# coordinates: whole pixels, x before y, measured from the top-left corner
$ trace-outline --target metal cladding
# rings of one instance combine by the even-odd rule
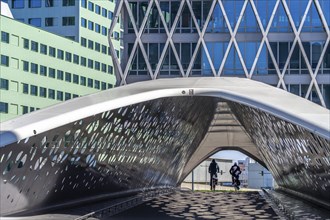
[[[95,197],[99,195],[123,192],[136,189],[146,189],[161,186],[168,186],[175,187],[178,183],[184,166],[205,135],[212,119],[216,103],[215,98],[193,97],[176,97],[159,99],[104,112],[33,136],[9,145],[0,148],[1,192],[0,210],[2,215],[44,207],[79,199]]]
[[[197,150],[202,150],[204,138],[211,137],[217,143],[226,143],[218,140],[236,136],[238,131],[228,126],[228,134],[217,138],[208,133],[214,117],[222,112],[219,108],[224,108],[224,114],[231,113],[238,124],[234,123],[233,127],[242,126],[246,131],[238,135],[249,135],[255,144],[255,149],[260,152],[261,158],[270,170],[280,186],[288,188],[329,203],[330,167],[329,130],[330,111],[309,101],[268,85],[251,80],[238,78],[179,78],[143,82],[128,85],[71,100],[25,115],[14,120],[1,123],[0,144],[0,187],[1,191],[0,210],[2,216],[23,212],[62,206],[134,191],[141,191],[161,187],[177,187],[192,168],[199,164],[201,158],[195,157]],[[241,137],[228,140],[239,149],[246,147]],[[216,145],[207,149],[206,155],[211,153],[220,146]]]
[[[298,125],[296,125],[254,108],[242,105],[237,103],[229,102],[232,110],[260,151],[262,157],[268,168],[272,173],[278,185],[296,191],[311,195],[321,200],[330,202],[330,157],[330,149],[329,140],[314,134]]]

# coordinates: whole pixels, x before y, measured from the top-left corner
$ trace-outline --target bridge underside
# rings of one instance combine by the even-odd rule
[[[259,108],[229,98],[214,95],[214,91],[197,95],[197,90],[181,90],[182,94],[154,98],[143,95],[148,100],[142,101],[138,98],[130,104],[115,104],[115,99],[107,97],[110,92],[127,95],[122,87],[112,90],[68,102],[24,116],[16,121],[11,121],[2,124],[0,159],[1,215],[7,215],[19,212],[40,209],[85,199],[97,198],[102,196],[161,187],[177,187],[193,168],[210,155],[220,149],[238,149],[265,165],[272,173],[278,185],[305,194],[326,204],[330,202],[330,155],[329,138],[319,133],[285,119]],[[99,110],[91,113],[89,108],[82,110],[86,116],[80,116],[68,107],[80,109],[93,104]],[[20,131],[31,130],[32,135],[19,135]],[[50,119],[53,111],[62,118]],[[111,103],[99,101],[103,99],[112,99]],[[61,121],[66,113],[66,122]],[[11,140],[16,136],[16,141]],[[300,99],[304,103],[308,101]]]

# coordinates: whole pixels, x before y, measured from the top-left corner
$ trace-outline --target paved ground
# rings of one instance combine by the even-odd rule
[[[195,182],[194,186],[194,190],[199,191],[201,190],[206,191],[204,190],[208,191],[210,190],[210,186],[207,184],[196,184]],[[223,186],[217,185],[216,187],[216,191],[217,190],[234,191],[235,190],[233,186]],[[191,190],[192,188],[192,184],[190,183],[182,183],[181,186],[181,188],[186,188]],[[261,189],[259,189],[245,188],[241,187],[240,191],[261,191]]]
[[[127,220],[132,219],[170,219],[233,219],[280,219],[274,211],[261,195],[257,192],[203,192],[180,191],[169,195],[164,195],[124,212],[108,218],[109,219]]]

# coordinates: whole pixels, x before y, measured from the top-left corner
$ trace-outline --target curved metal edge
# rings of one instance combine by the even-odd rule
[[[127,96],[122,96],[118,98],[114,97],[109,97],[106,101],[100,100],[94,101],[92,99],[99,95],[104,99],[103,95],[110,93],[110,90],[95,94],[79,98],[55,105],[1,124],[2,131],[1,136],[2,141],[0,147],[10,144],[29,137],[78,120],[97,114],[129,105],[135,104],[160,98],[179,96],[209,96],[221,98],[259,109],[274,115],[280,118],[301,126],[312,132],[317,134],[329,140],[330,138],[330,128],[323,128],[299,115],[295,115],[291,112],[286,111],[283,106],[276,107],[270,103],[263,103],[256,98],[248,96],[250,94],[239,94],[239,92],[234,92],[229,89],[223,88],[196,88],[196,80],[192,87],[188,88],[184,85],[176,88],[163,88],[152,90],[154,88],[147,88],[148,91],[133,94],[130,90],[127,92],[127,87],[132,88],[132,84],[126,87],[123,93],[127,94]],[[25,118],[33,115],[34,119],[32,123],[27,123]],[[120,89],[125,87],[118,87],[114,92],[120,95]],[[270,89],[274,87],[268,85],[263,86]],[[256,85],[260,85],[258,82]],[[67,107],[67,113],[65,107]],[[16,127],[13,127],[16,123]]]

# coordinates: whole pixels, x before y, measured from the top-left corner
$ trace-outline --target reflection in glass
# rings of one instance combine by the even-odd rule
[[[263,24],[264,30],[267,26],[269,21],[275,6],[276,0],[254,0],[254,2],[256,6],[261,22]]]
[[[256,18],[252,9],[252,7],[250,3],[248,3],[243,16],[239,27],[238,32],[260,32],[260,29],[257,23],[257,22]]]
[[[235,75],[239,74],[240,75],[244,75],[244,71],[242,65],[235,47],[233,43],[231,47],[231,48],[225,63],[223,75]]]
[[[297,28],[298,28],[301,22],[302,16],[303,15],[305,11],[307,6],[308,0],[289,0],[291,1],[287,1],[288,6],[293,20],[296,27]]]
[[[308,13],[306,17],[302,31],[303,32],[323,32],[325,31],[319,15],[316,8],[314,3],[312,3]]]
[[[217,3],[212,14],[209,22],[208,25],[206,32],[212,32],[216,33],[221,32],[229,32],[228,28],[227,28],[225,20],[220,7]]]
[[[279,3],[279,5],[275,15],[273,21],[272,25],[270,29],[270,32],[292,32],[292,29],[289,23],[287,15],[283,7],[282,3]]]
[[[244,0],[223,0],[223,3],[226,13],[227,16],[232,29],[236,26],[238,19],[242,9],[243,3],[244,5]]]

